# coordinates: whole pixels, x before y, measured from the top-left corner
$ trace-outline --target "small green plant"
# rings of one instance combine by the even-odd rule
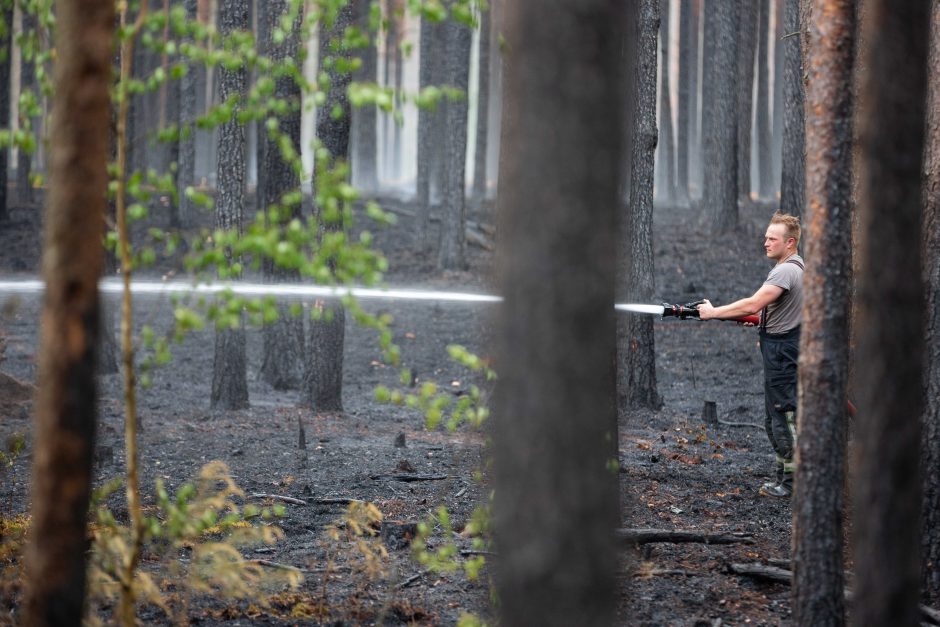
[[[15,470],[15,464],[25,447],[26,443],[26,437],[24,433],[19,432],[15,432],[6,439],[6,451],[0,451],[0,467],[9,471],[9,484],[11,488],[10,499],[10,508],[12,512],[13,491],[17,481]]]
[[[161,608],[174,623],[186,623],[191,597],[203,595],[232,600],[246,600],[261,606],[266,606],[266,595],[272,586],[296,588],[304,577],[299,569],[269,569],[257,562],[243,558],[238,548],[274,543],[284,535],[271,521],[284,513],[283,507],[261,508],[249,505],[240,508],[235,500],[244,498],[224,463],[217,461],[205,464],[195,482],[184,484],[172,496],[159,479],[156,486],[157,501],[144,519],[141,553],[148,568],[137,568],[132,583],[134,598]],[[110,494],[120,488],[121,480],[109,483],[95,492],[96,521],[93,527],[93,549],[90,561],[90,596],[94,600],[111,602],[120,595],[131,548],[131,531],[127,525],[119,523],[104,502]]]

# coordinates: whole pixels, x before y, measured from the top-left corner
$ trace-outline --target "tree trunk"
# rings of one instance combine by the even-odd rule
[[[737,24],[737,4],[731,0],[716,0],[705,14],[702,123],[704,142],[703,158],[704,178],[704,202],[707,219],[713,232],[720,233],[736,228],[738,219],[737,142],[737,113],[736,70],[738,29]]]
[[[353,159],[354,173],[357,188],[370,194],[375,193],[378,188],[378,174],[377,109],[375,105],[354,108],[352,124],[355,149],[355,154]],[[378,61],[377,38],[380,33],[370,33],[370,42],[367,47],[358,51],[362,63],[355,76],[356,81],[368,83],[377,83],[378,73]],[[360,27],[367,33],[368,5],[361,3],[362,7],[361,11],[355,18]]]
[[[309,342],[306,349],[304,374],[301,389],[301,404],[317,411],[342,411],[342,389],[343,355],[345,332],[345,309],[340,305],[327,304],[320,308],[321,316],[310,320],[309,331]],[[350,106],[347,91],[351,78],[349,74],[337,72],[334,65],[330,67],[330,87],[325,104],[317,110],[317,137],[331,156],[331,165],[343,162],[348,158],[350,130]],[[352,24],[356,11],[354,2],[340,9],[334,25],[321,24],[319,58],[323,60],[335,55],[330,49],[341,36],[346,28]],[[341,230],[346,226],[342,223],[324,224],[323,207],[316,206],[313,211],[321,229]],[[342,113],[337,118],[331,113],[338,108]],[[339,54],[348,55],[350,51],[342,50]]]
[[[263,353],[260,377],[276,390],[297,389],[302,377],[304,342],[304,326],[302,318],[291,314],[289,305],[281,303],[278,307],[278,319],[263,326]],[[282,224],[301,217],[301,205],[285,206],[282,199],[285,194],[299,189],[300,181],[293,164],[283,159],[278,142],[267,137],[266,125],[260,125],[258,138],[261,157],[258,172],[258,189],[259,210],[267,212],[270,219],[269,208],[276,206],[277,222]],[[259,18],[267,54],[277,62],[297,58],[300,45],[300,15],[296,18],[292,28],[285,40],[279,44],[271,41],[271,35],[289,9],[286,0],[267,0]],[[299,156],[301,149],[301,89],[292,76],[284,76],[276,79],[274,97],[291,104],[287,113],[275,117],[279,132],[289,138],[290,144]],[[269,282],[300,282],[299,271],[276,267],[269,258],[262,265],[265,280]]]
[[[772,141],[772,178],[774,191],[779,193],[782,173],[783,116],[784,70],[785,62],[784,51],[785,47],[783,38],[786,34],[784,24],[785,4],[790,0],[772,0],[775,14],[774,39],[774,71],[773,94]]]
[[[46,201],[43,271],[46,287],[43,308],[38,382],[42,391],[37,400],[31,491],[32,506],[30,540],[26,555],[27,589],[22,612],[25,625],[78,625],[82,622],[88,548],[87,515],[91,486],[96,417],[95,358],[99,317],[98,282],[104,261],[101,234],[108,178],[110,91],[112,83],[111,49],[99,43],[112,41],[115,3],[105,0],[56,3],[58,61],[55,70],[55,111],[69,114],[52,116],[49,196]]]
[[[784,63],[782,80],[783,116],[781,192],[780,211],[797,216],[802,215],[805,204],[805,137],[803,68],[801,46],[800,0],[785,0],[784,25],[784,39],[778,43],[783,47]]]
[[[740,18],[737,63],[737,105],[738,109],[737,126],[737,140],[738,192],[740,201],[749,201],[751,190],[752,117],[753,109],[754,65],[757,39],[758,19],[758,5],[755,1],[741,2],[739,14]]]
[[[417,214],[416,218],[415,239],[416,252],[424,254],[428,250],[432,193],[432,188],[437,187],[437,181],[432,180],[437,172],[435,165],[440,159],[442,139],[436,132],[440,125],[436,122],[444,113],[440,102],[435,108],[421,108],[418,113],[417,150],[416,195]],[[419,75],[419,84],[421,90],[440,83],[440,72],[437,68],[444,56],[442,26],[422,17],[420,30]]]
[[[456,100],[448,100],[444,108],[444,126],[447,130],[443,137],[444,157],[444,172],[442,190],[441,223],[439,245],[438,267],[448,270],[463,270],[466,265],[465,245],[466,199],[466,162],[468,109],[466,97]],[[444,63],[445,83],[467,94],[469,84],[469,67],[472,39],[472,32],[465,26],[449,18],[444,25],[445,51]]]
[[[694,196],[701,198],[703,169],[702,164],[702,111],[701,107],[703,94],[702,83],[703,74],[702,69],[704,53],[703,46],[704,35],[703,0],[691,0],[693,43],[691,48],[692,52],[690,86],[690,198]]]
[[[231,119],[223,123],[219,129],[217,173],[216,228],[241,231],[243,219],[246,166],[245,156],[246,146],[244,126],[237,121],[237,107]],[[244,327],[241,323],[237,329],[216,329],[215,353],[211,394],[211,408],[216,409],[240,409],[248,406],[246,342]],[[222,0],[219,9],[220,30],[225,34],[249,28],[248,0]],[[223,65],[220,70],[219,81],[220,98],[222,102],[246,92],[247,71],[243,67],[235,70],[225,69]]]
[[[608,625],[614,622],[614,595],[618,556],[613,535],[619,519],[617,473],[611,472],[612,442],[617,442],[613,343],[614,335],[615,210],[617,206],[623,132],[623,72],[620,63],[624,42],[625,7],[613,0],[558,0],[546,12],[541,2],[506,2],[506,71],[499,207],[505,254],[499,269],[501,292],[506,295],[497,330],[499,383],[495,400],[494,466],[496,482],[494,510],[495,535],[500,559],[495,573],[502,625]]]
[[[653,297],[654,288],[653,277],[652,225],[653,205],[653,157],[657,143],[656,110],[657,61],[656,52],[659,9],[659,0],[644,0],[639,6],[639,24],[636,50],[635,99],[632,140],[631,184],[627,218],[623,223],[621,236],[623,242],[628,302],[649,302]],[[630,408],[659,408],[662,402],[658,393],[655,369],[655,346],[652,316],[620,316],[618,320],[618,377],[620,406]]]
[[[194,226],[196,220],[194,203],[187,197],[186,190],[195,184],[196,133],[195,122],[197,115],[196,95],[197,87],[197,68],[190,65],[187,72],[179,80],[179,120],[181,131],[179,142],[179,158],[177,174],[177,185],[180,225],[185,228]],[[187,20],[196,19],[197,5],[196,0],[184,0],[183,5]]]
[[[940,460],[940,0],[932,0],[932,6],[926,127],[924,177],[923,258],[926,313],[924,376],[926,393],[923,417],[924,434],[922,450],[923,458],[921,465],[924,482],[924,495],[922,533],[922,587],[924,601],[933,607],[940,603],[940,508],[940,476],[936,473]]]
[[[695,91],[698,53],[697,21],[693,3],[681,1],[678,5],[679,15],[679,66],[678,83],[677,142],[676,200],[681,205],[688,205],[690,200],[689,183],[689,163],[692,151],[692,120],[696,113],[697,100]]]
[[[655,189],[658,201],[672,203],[675,197],[676,178],[675,161],[674,132],[672,113],[670,82],[670,75],[669,34],[670,2],[666,0],[660,3],[659,40],[661,55],[661,70],[659,74],[660,91],[659,108],[659,147],[655,183]]]
[[[32,151],[27,151],[20,147],[17,151],[16,195],[18,204],[23,205],[30,205],[33,201],[33,193],[31,180],[32,168]],[[22,54],[20,69],[20,95],[27,91],[37,92],[35,64],[35,57],[27,58]],[[23,33],[33,33],[37,31],[38,24],[35,14],[30,11],[38,10],[35,6],[30,10],[24,10],[21,14],[22,21],[21,28]],[[35,138],[37,132],[37,122],[34,118],[32,122],[32,132]],[[21,125],[28,120],[21,109],[19,116]]]
[[[491,40],[492,25],[491,20],[492,6],[481,12],[479,25],[480,31],[478,52],[478,99],[474,159],[474,175],[472,192],[475,199],[481,201],[487,196],[488,145],[490,105],[490,76]]]
[[[806,258],[813,260],[807,267],[804,284],[804,310],[800,346],[797,456],[798,462],[793,509],[792,557],[794,574],[792,596],[795,625],[844,625],[843,519],[846,446],[846,411],[851,279],[851,250],[853,103],[855,9],[853,0],[827,0],[825,10],[815,10],[810,30],[806,112],[808,129],[806,158],[807,174]]]
[[[13,32],[13,8],[11,4],[0,9],[0,17],[3,21],[5,28],[6,35],[0,43],[0,126],[4,127],[8,126],[10,117],[11,67]],[[9,173],[9,147],[1,147],[0,152],[0,222],[9,219],[8,193]]]
[[[772,0],[760,0],[757,34],[758,40],[757,65],[756,69],[757,77],[757,85],[755,109],[757,156],[758,177],[758,197],[767,199],[773,194],[772,164],[772,156],[771,117],[769,93],[769,40],[771,35],[769,31],[769,15],[772,8]]]
[[[852,618],[857,625],[919,625],[921,492],[919,477],[923,368],[924,295],[918,244],[921,240],[922,196],[921,174],[923,152],[930,1],[923,0],[898,3],[885,0],[869,0],[867,8],[865,74],[861,90],[859,227],[860,249],[858,336],[860,408],[856,432],[858,460],[858,494],[854,497],[855,597]]]

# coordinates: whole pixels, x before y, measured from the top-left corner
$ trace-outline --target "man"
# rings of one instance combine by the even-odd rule
[[[802,301],[803,260],[797,253],[801,232],[799,219],[791,215],[778,213],[773,216],[766,231],[764,245],[767,257],[774,260],[776,264],[759,290],[751,296],[720,307],[714,307],[708,300],[698,307],[701,319],[732,319],[760,313],[760,346],[763,358],[766,418],[765,427],[772,446],[777,456],[776,480],[764,484],[759,491],[765,495],[785,498],[792,495],[796,434],[797,377]]]

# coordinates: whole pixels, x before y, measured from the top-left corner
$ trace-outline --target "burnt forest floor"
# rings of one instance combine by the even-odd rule
[[[211,460],[223,460],[246,495],[274,494],[303,500],[307,505],[285,503],[285,515],[277,521],[285,536],[274,545],[241,550],[246,557],[306,570],[304,582],[292,592],[270,588],[272,605],[195,599],[186,613],[193,624],[455,624],[462,612],[472,612],[493,624],[487,569],[473,582],[461,573],[432,574],[415,561],[407,546],[408,524],[424,520],[441,504],[450,510],[455,531],[460,531],[475,507],[486,503],[490,487],[477,479],[486,462],[485,434],[469,429],[427,431],[418,412],[374,401],[376,385],[397,385],[398,371],[382,364],[374,333],[347,320],[342,413],[320,414],[297,407],[297,391],[275,391],[260,379],[261,333],[248,331],[249,410],[226,412],[209,410],[213,352],[212,331],[196,331],[173,349],[173,361],[155,373],[153,386],[139,394],[141,481],[146,507],[154,504],[154,481],[162,477],[171,493]],[[662,410],[621,413],[622,497],[625,526],[750,534],[754,544],[646,544],[623,559],[617,623],[627,625],[768,625],[789,622],[788,587],[731,574],[729,564],[788,558],[790,538],[790,503],[757,495],[758,486],[769,478],[774,458],[763,431],[761,368],[755,330],[727,323],[668,320],[655,322],[658,386],[663,398]],[[705,297],[722,304],[755,291],[770,268],[760,244],[772,207],[757,203],[742,207],[739,230],[725,236],[709,237],[693,209],[659,207],[655,213],[655,267],[657,299],[678,303]],[[484,356],[488,354],[492,306],[374,300],[362,302],[367,311],[394,315],[393,329],[404,363],[416,371],[418,381],[433,380],[457,393],[483,381],[448,358],[446,346],[458,343]],[[441,273],[426,256],[412,253],[412,218],[406,204],[390,200],[385,205],[399,212],[399,225],[379,233],[376,240],[391,262],[387,285],[482,292],[492,290],[492,209],[475,207],[470,218],[476,222],[469,271]],[[0,328],[6,347],[0,371],[25,385],[35,383],[40,299],[36,295],[1,296]],[[0,468],[0,511],[7,517],[28,510],[32,402],[8,383],[1,393],[0,443],[17,433],[26,434],[26,448],[10,467]],[[386,518],[382,536],[389,551],[386,575],[373,577],[360,568],[361,551],[326,537],[324,529],[344,515],[343,498],[374,502]],[[121,375],[100,376],[100,412],[95,473],[96,486],[122,474],[124,459]],[[37,273],[41,239],[38,208],[15,208],[10,221],[0,225],[0,272],[9,279]],[[20,563],[1,551],[0,623],[15,623]],[[150,324],[159,332],[169,329],[173,304],[166,298],[138,297],[135,321]],[[703,402],[715,401],[720,419],[757,426],[706,426],[702,421]],[[138,610],[144,624],[169,622],[155,605]],[[118,520],[127,520],[120,490],[107,501]],[[440,476],[444,479],[405,482],[393,477],[404,474]],[[454,534],[458,549],[471,549],[470,539]],[[112,606],[97,606],[100,617],[110,621]],[[154,563],[144,560],[144,569],[165,578]],[[306,448],[299,448],[299,425],[304,427]],[[312,609],[325,613],[320,619],[302,617]],[[275,500],[247,498],[260,506]],[[113,316],[118,303],[108,296]]]

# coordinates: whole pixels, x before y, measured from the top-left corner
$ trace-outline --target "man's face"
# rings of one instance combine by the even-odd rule
[[[770,224],[765,234],[765,240],[764,245],[767,257],[778,261],[786,257],[789,253],[787,246],[788,243],[793,241],[793,238],[786,238],[785,231],[785,226],[781,224]]]

